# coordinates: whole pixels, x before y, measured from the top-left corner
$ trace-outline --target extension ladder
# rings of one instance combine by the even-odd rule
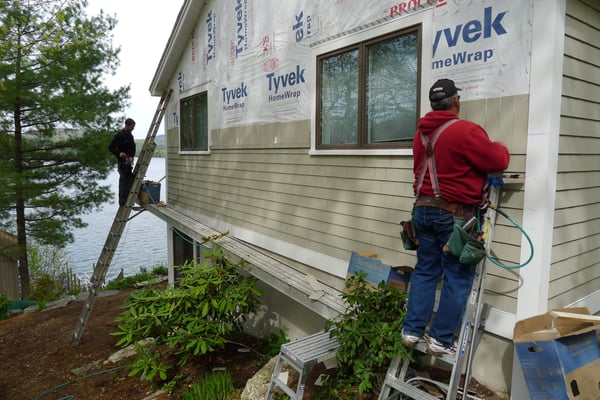
[[[437,358],[453,367],[448,384],[427,379],[425,381],[436,386],[440,390],[446,393],[445,400],[456,400],[459,390],[458,388],[462,373],[466,362],[466,367],[462,398],[465,399],[471,377],[471,368],[475,352],[484,329],[486,320],[490,307],[482,301],[486,272],[486,256],[477,264],[474,278],[463,317],[462,325],[458,339],[458,345],[454,356],[443,355]],[[432,400],[439,400],[439,396],[433,395],[418,386],[421,377],[407,377],[409,370],[410,360],[404,360],[398,355],[391,361],[378,400],[397,399]],[[490,206],[484,216],[483,227],[486,254],[488,253],[492,240],[492,230],[496,217],[495,207],[498,203],[500,190],[500,186],[490,186],[489,201]],[[427,344],[420,342],[415,346],[414,351],[426,352]]]
[[[77,346],[80,341],[87,322],[95,304],[96,299],[118,245],[126,223],[131,219],[129,217],[146,173],[149,164],[152,158],[156,145],[154,141],[167,106],[172,93],[171,89],[162,95],[158,106],[155,113],[146,138],[137,160],[135,167],[133,171],[134,179],[125,205],[119,207],[111,228],[108,234],[103,248],[94,269],[91,279],[91,283],[88,296],[86,300],[72,336],[72,346]]]

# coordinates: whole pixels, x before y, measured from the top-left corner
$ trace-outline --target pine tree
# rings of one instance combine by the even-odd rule
[[[85,226],[80,216],[92,211],[112,197],[112,189],[98,182],[106,178],[114,161],[107,150],[107,145],[120,124],[116,114],[123,109],[129,98],[129,86],[110,91],[104,84],[103,79],[106,74],[115,72],[119,62],[119,48],[113,48],[111,34],[117,19],[102,12],[92,17],[86,14],[87,0],[0,0],[0,229],[16,232],[18,243],[18,255],[22,297],[27,295],[30,283],[27,255],[28,241],[62,247],[73,240],[72,229]]]

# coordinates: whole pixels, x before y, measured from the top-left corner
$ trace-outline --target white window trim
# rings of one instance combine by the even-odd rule
[[[422,24],[421,37],[422,50],[421,55],[421,90],[420,109],[422,114],[430,107],[427,97],[423,95],[429,88],[432,78],[432,66],[433,26],[433,7],[429,7],[423,10],[401,17],[384,21],[380,24],[350,33],[316,45],[311,50],[311,67],[317,77],[317,59],[319,55],[326,53],[377,37],[413,26],[418,24]],[[313,95],[311,101],[311,147],[308,154],[312,156],[321,155],[365,155],[382,156],[387,155],[412,156],[412,148],[384,149],[316,149],[316,124],[317,83],[315,78],[310,84]]]

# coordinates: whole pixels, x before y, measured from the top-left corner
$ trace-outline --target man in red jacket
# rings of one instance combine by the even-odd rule
[[[463,312],[474,276],[475,266],[461,264],[456,256],[443,250],[453,229],[454,218],[468,219],[476,214],[478,206],[481,202],[488,174],[503,171],[508,167],[510,156],[508,149],[501,143],[491,141],[482,127],[470,121],[459,119],[460,97],[453,81],[448,79],[440,79],[430,88],[429,97],[432,110],[419,120],[413,146],[415,182],[413,186],[416,198],[412,219],[419,243],[417,251],[417,263],[411,279],[407,313],[403,324],[402,341],[405,346],[412,347],[421,339],[428,340],[428,353],[436,355],[455,353],[454,335],[461,322]],[[430,322],[434,307],[436,287],[443,275],[443,282],[438,309],[431,323],[429,338],[425,338],[425,328]]]

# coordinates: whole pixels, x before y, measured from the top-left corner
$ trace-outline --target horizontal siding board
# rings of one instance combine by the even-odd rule
[[[578,99],[563,97],[561,105],[561,114],[566,116],[580,118],[597,121],[600,121],[600,108],[597,103],[593,103]]]
[[[583,238],[600,235],[600,219],[588,219],[587,221],[556,227],[553,232],[553,245],[564,243],[572,242]]]
[[[600,265],[600,248],[594,248],[592,251],[580,253],[573,257],[564,259],[553,264],[550,273],[550,280],[553,281],[557,280],[569,275],[577,273],[581,270],[588,268],[598,268]]]
[[[600,138],[594,137],[565,136],[562,134],[559,139],[559,151],[561,155],[571,155],[598,154],[600,147]],[[597,164],[596,171],[600,170],[600,160]]]
[[[595,292],[598,288],[600,283],[600,268],[588,268],[576,274],[572,274],[561,279],[551,282],[549,286],[549,296],[550,302],[562,302],[563,306],[585,297],[587,294]]]
[[[596,138],[600,138],[600,129],[598,129],[598,121],[588,120],[584,120],[565,116],[561,116],[560,129],[561,136],[576,136]]]
[[[575,155],[563,155],[559,156],[557,169],[559,173],[571,172],[598,171],[598,167],[600,160],[597,154],[593,153],[597,149],[590,149],[590,153],[583,155],[579,154]]]
[[[600,49],[600,38],[598,34],[597,26],[590,24],[583,20],[579,19],[579,16],[576,17],[568,14],[565,23],[565,33],[568,37],[577,39],[587,43],[592,46]],[[597,20],[595,22],[597,25]]]
[[[584,63],[576,59],[569,57],[565,57],[563,60],[563,75],[567,76],[584,81],[588,81],[591,76],[598,76],[600,68],[596,63]]]
[[[577,191],[581,189],[591,188],[600,186],[600,177],[599,170],[594,171],[578,172],[561,173],[557,175],[557,192],[560,193],[572,191],[576,195]]]
[[[596,82],[592,83],[588,81],[583,81],[567,77],[563,77],[563,82],[562,91],[564,96],[579,99],[596,103],[600,103],[600,82]],[[596,79],[600,80],[600,76]]]
[[[581,300],[590,294],[596,292],[600,286],[600,279],[595,279],[587,281],[581,285],[576,287],[572,287],[570,290],[561,292],[549,297],[548,308],[562,308]]]
[[[573,207],[556,210],[555,209],[554,226],[557,227],[589,220],[594,219],[600,219],[600,206],[596,203],[585,205],[583,206]]]
[[[574,38],[567,36],[565,38],[565,55],[569,57],[573,58],[592,65],[597,64],[597,61],[600,57],[600,48],[596,47],[585,42],[578,38]]]
[[[598,20],[600,17],[600,3],[596,0],[584,0],[578,1],[572,0],[566,2],[566,13],[569,17],[577,20],[589,26],[593,27],[598,28]]]
[[[592,187],[594,188],[589,188],[577,190],[560,191],[556,192],[556,198],[555,208],[558,209],[568,208],[587,205],[597,204],[598,199],[600,195],[600,187]]]
[[[580,255],[594,250],[598,248],[598,243],[600,243],[600,235],[593,235],[595,236],[582,237],[577,240],[556,244],[553,248],[552,260],[552,264],[580,256]]]
[[[491,305],[495,308],[507,312],[512,313],[516,313],[517,307],[517,302],[516,297],[508,296],[501,292],[497,293],[490,291],[485,293],[483,301]]]

